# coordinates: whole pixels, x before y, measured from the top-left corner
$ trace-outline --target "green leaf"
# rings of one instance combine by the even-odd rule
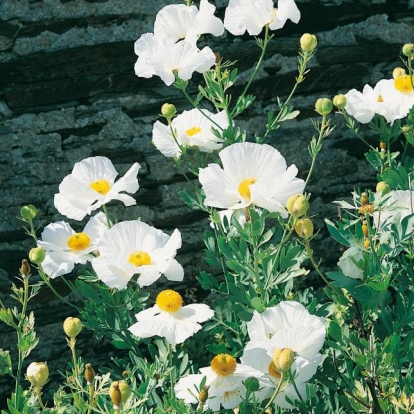
[[[345,246],[350,247],[351,245],[347,239],[339,232],[334,223],[327,219],[325,219],[325,222],[327,226],[328,230],[330,234],[334,239],[340,243]]]
[[[0,375],[4,375],[7,374],[12,375],[12,367],[10,353],[11,352],[0,349]]]
[[[342,342],[343,338],[342,336],[342,332],[341,328],[337,322],[333,321],[331,321],[329,325],[328,332],[328,333],[332,338],[338,342]]]

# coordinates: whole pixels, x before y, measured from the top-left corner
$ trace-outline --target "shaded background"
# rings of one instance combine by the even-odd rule
[[[133,68],[136,58],[133,51],[134,41],[143,33],[152,31],[155,14],[162,6],[179,2],[161,0],[0,0],[0,258],[0,298],[8,307],[13,304],[8,295],[21,262],[34,243],[24,234],[18,217],[21,205],[32,203],[39,208],[41,229],[50,222],[65,219],[54,209],[53,198],[63,177],[70,173],[74,163],[90,156],[102,155],[109,157],[121,175],[137,160],[142,166],[139,174],[140,188],[136,195],[137,205],[127,209],[114,202],[108,211],[121,220],[141,217],[143,221],[169,232],[178,227],[183,235],[183,246],[177,259],[185,266],[186,278],[182,288],[197,288],[195,278],[204,266],[202,234],[208,223],[204,214],[187,209],[178,197],[178,191],[192,186],[176,170],[172,161],[163,157],[151,143],[151,129],[164,102],[174,103],[180,111],[190,108],[174,87],[167,88],[158,78],[146,79],[136,77]],[[251,93],[258,95],[255,104],[239,118],[239,124],[248,130],[250,137],[263,131],[266,112],[276,108],[276,96],[286,97],[294,83],[297,63],[296,55],[301,34],[310,31],[318,36],[318,53],[309,65],[311,69],[292,102],[301,112],[298,118],[286,124],[272,136],[271,143],[281,151],[288,161],[297,165],[303,178],[311,165],[307,147],[313,132],[310,118],[315,117],[314,102],[321,96],[332,97],[336,94],[390,77],[394,67],[401,65],[399,56],[402,44],[414,41],[414,0],[358,0],[306,1],[296,0],[303,16],[298,26],[288,22],[282,30],[277,31],[257,80],[252,85]],[[309,187],[317,227],[323,227],[323,218],[334,218],[336,213],[332,200],[348,197],[353,187],[374,188],[375,176],[364,160],[365,146],[354,139],[338,117],[338,127],[326,141]],[[46,288],[32,301],[40,343],[27,360],[48,361],[52,376],[51,390],[70,357],[61,326],[65,317],[71,315],[71,309],[61,303]],[[236,60],[241,73],[236,89],[242,88],[260,51],[250,36],[235,37],[226,34],[219,39],[209,36],[203,37],[201,45],[208,45],[226,60]],[[79,342],[82,356],[97,367],[115,354],[106,342],[95,341],[91,332],[82,332]],[[335,266],[339,252],[338,247],[322,230],[314,244],[316,255],[323,258],[322,266]],[[0,324],[0,348],[11,349],[15,343],[15,333]],[[10,378],[0,378],[0,407],[12,390]],[[215,0],[219,18],[224,16],[225,0]],[[64,295],[69,293],[57,279],[56,288]],[[80,224],[72,223],[77,230]]]

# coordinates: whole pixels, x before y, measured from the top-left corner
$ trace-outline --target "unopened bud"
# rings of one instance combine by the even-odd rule
[[[365,205],[369,203],[369,198],[367,193],[366,192],[362,192],[360,197],[360,201],[361,205]]]
[[[333,107],[333,105],[330,99],[326,98],[320,98],[316,101],[315,106],[315,111],[321,115],[327,115],[332,111]]]
[[[110,386],[109,391],[109,395],[114,406],[120,406],[122,402],[122,395],[119,387],[119,383],[118,381],[114,381]]]
[[[214,52],[215,58],[215,64],[217,65],[219,64],[221,60],[221,56],[220,56],[219,52],[215,51],[217,52]]]
[[[286,207],[288,211],[292,216],[296,217],[300,217],[306,214],[307,211],[309,207],[309,203],[306,197],[302,194],[297,194],[299,195],[293,195],[288,199],[286,203]]]
[[[32,248],[29,252],[29,258],[31,262],[36,264],[40,264],[45,260],[46,254],[45,250],[41,247],[34,247],[36,248]]]
[[[28,277],[30,275],[31,271],[30,265],[26,259],[24,259],[23,258],[22,263],[20,270],[21,274],[25,277]]]
[[[381,192],[383,196],[384,195],[388,193],[389,193],[390,189],[389,185],[386,182],[382,181],[380,182],[378,182],[376,186],[376,192]]]
[[[410,57],[414,55],[414,44],[410,43],[409,44],[405,44],[402,48],[402,52],[404,56]]]
[[[370,247],[370,242],[368,238],[364,239],[363,245],[365,249],[369,249]]]
[[[364,237],[368,237],[368,233],[369,231],[368,226],[366,222],[367,221],[364,221],[361,227],[362,228],[362,232]]]
[[[75,317],[69,317],[67,318],[66,318],[63,324],[63,328],[66,335],[70,338],[76,338],[77,335],[81,332],[82,328],[82,323],[80,319]]]
[[[408,125],[404,125],[402,128],[402,132],[406,134],[410,132],[411,132],[412,128]]]
[[[303,51],[306,52],[311,52],[316,48],[317,44],[317,37],[314,35],[307,33],[306,33],[301,36],[300,41],[300,45]]]
[[[291,349],[287,348],[277,348],[274,352],[272,358],[273,362],[278,370],[283,373],[285,373],[289,371],[293,363],[295,358],[295,354],[294,353]]]
[[[298,220],[295,226],[295,230],[298,235],[303,238],[308,239],[313,236],[314,228],[313,222],[308,218]]]
[[[85,363],[85,370],[84,374],[85,378],[89,384],[92,384],[95,378],[95,373],[91,363],[87,363],[86,365]]]
[[[166,103],[162,105],[161,109],[161,113],[167,120],[170,123],[175,114],[177,113],[176,108],[173,104]]]
[[[402,76],[406,75],[406,73],[405,69],[400,67],[395,67],[392,73],[392,75],[394,80]]]
[[[119,390],[120,390],[122,398],[122,404],[126,403],[125,402],[131,394],[131,390],[129,386],[126,381],[122,380],[120,381],[118,381]]]
[[[249,377],[244,383],[244,384],[246,388],[249,392],[255,392],[259,390],[260,386],[260,384],[257,378],[253,377]]]
[[[30,205],[23,206],[20,211],[21,217],[27,220],[31,220],[37,216],[38,211],[35,206],[34,206],[30,204]]]
[[[209,387],[208,386],[204,386],[202,390],[201,390],[199,394],[198,399],[201,404],[205,404],[208,399],[208,391]]]
[[[347,102],[347,100],[346,96],[342,94],[337,94],[333,99],[333,105],[339,109],[341,110],[342,109],[346,106]]]
[[[28,379],[32,386],[41,388],[47,383],[49,376],[49,370],[47,364],[42,362],[32,362],[27,368],[26,375]]]

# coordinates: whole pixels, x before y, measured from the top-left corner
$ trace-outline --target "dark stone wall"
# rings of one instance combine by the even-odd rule
[[[178,226],[182,232],[184,244],[177,259],[185,266],[187,280],[192,281],[204,265],[202,258],[202,232],[208,225],[205,215],[187,209],[178,197],[178,191],[192,186],[176,170],[172,161],[165,159],[151,144],[152,126],[163,102],[174,103],[180,111],[189,107],[175,88],[167,88],[158,78],[148,79],[136,78],[133,68],[136,58],[133,51],[134,41],[143,33],[151,31],[155,14],[163,5],[175,3],[169,0],[0,0],[0,182],[1,188],[0,219],[0,298],[8,306],[10,288],[21,262],[34,243],[24,234],[17,218],[21,206],[30,203],[39,207],[41,227],[62,218],[53,207],[53,197],[62,178],[70,172],[75,162],[90,156],[101,155],[108,156],[122,175],[137,160],[142,166],[139,177],[141,187],[136,195],[137,205],[126,209],[115,203],[110,206],[110,213],[120,219],[137,217],[168,232]],[[271,43],[264,65],[250,91],[258,97],[256,103],[238,121],[251,135],[263,129],[264,115],[276,106],[276,96],[286,97],[293,85],[296,73],[298,42],[302,33],[311,32],[318,36],[318,52],[303,83],[292,102],[302,112],[297,119],[286,124],[272,136],[272,142],[290,162],[297,165],[302,176],[306,175],[310,165],[307,146],[313,133],[310,117],[316,117],[313,108],[315,100],[323,95],[329,97],[391,76],[392,69],[400,64],[399,55],[402,44],[414,40],[414,2],[410,0],[362,0],[296,1],[303,16],[298,26],[288,22]],[[309,190],[312,194],[312,212],[317,214],[317,225],[323,228],[323,217],[333,218],[336,213],[331,201],[348,196],[353,187],[373,187],[376,178],[363,160],[364,146],[354,139],[338,118],[338,127],[325,142]],[[70,310],[45,289],[33,302],[41,344],[33,352],[30,360],[48,360],[52,370],[63,369],[70,356],[60,326]],[[241,75],[235,90],[242,88],[259,53],[254,40],[247,36],[235,38],[228,34],[221,38],[205,37],[203,42],[219,52],[224,59],[237,60]],[[100,362],[112,354],[112,349],[93,340],[91,333],[82,333],[81,342],[84,358]],[[326,266],[334,266],[338,253],[337,248],[323,231],[315,242],[315,248]],[[0,325],[0,348],[10,349],[15,342],[13,334],[5,325]],[[9,379],[0,379],[0,402],[10,392]],[[215,0],[219,17],[224,15],[225,0]],[[63,285],[57,280],[57,289],[66,294]]]

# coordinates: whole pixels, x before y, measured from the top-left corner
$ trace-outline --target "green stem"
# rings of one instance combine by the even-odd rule
[[[41,394],[41,387],[37,386],[35,387],[37,399],[41,408],[44,409],[45,409],[45,407],[42,401]]]
[[[313,252],[310,247],[310,244],[308,239],[306,239],[305,242],[305,246],[308,257],[312,264],[314,268],[325,283],[333,290],[334,290],[333,286],[330,283],[326,277],[320,269],[318,265],[315,261],[313,256]]]
[[[88,381],[89,398],[90,402],[90,406],[88,409],[87,414],[90,414],[93,406],[94,406],[94,400],[95,390],[94,383],[89,383]]]
[[[102,209],[106,217],[107,221],[108,228],[111,228],[111,223],[108,211],[106,205],[104,205],[106,204],[102,205]]]
[[[281,375],[280,380],[277,387],[275,391],[271,397],[269,401],[265,407],[263,413],[270,407],[276,397],[279,393],[281,389],[282,384],[284,380],[284,375],[282,372]]]
[[[174,370],[173,363],[172,346],[169,342],[168,344],[169,360],[170,376],[170,380],[171,398],[174,394],[174,379],[173,370]]]
[[[77,359],[75,346],[76,344],[76,338],[70,338],[70,341],[69,339],[68,344],[71,350],[73,363],[74,369],[74,375],[77,379],[79,376],[78,362]]]

